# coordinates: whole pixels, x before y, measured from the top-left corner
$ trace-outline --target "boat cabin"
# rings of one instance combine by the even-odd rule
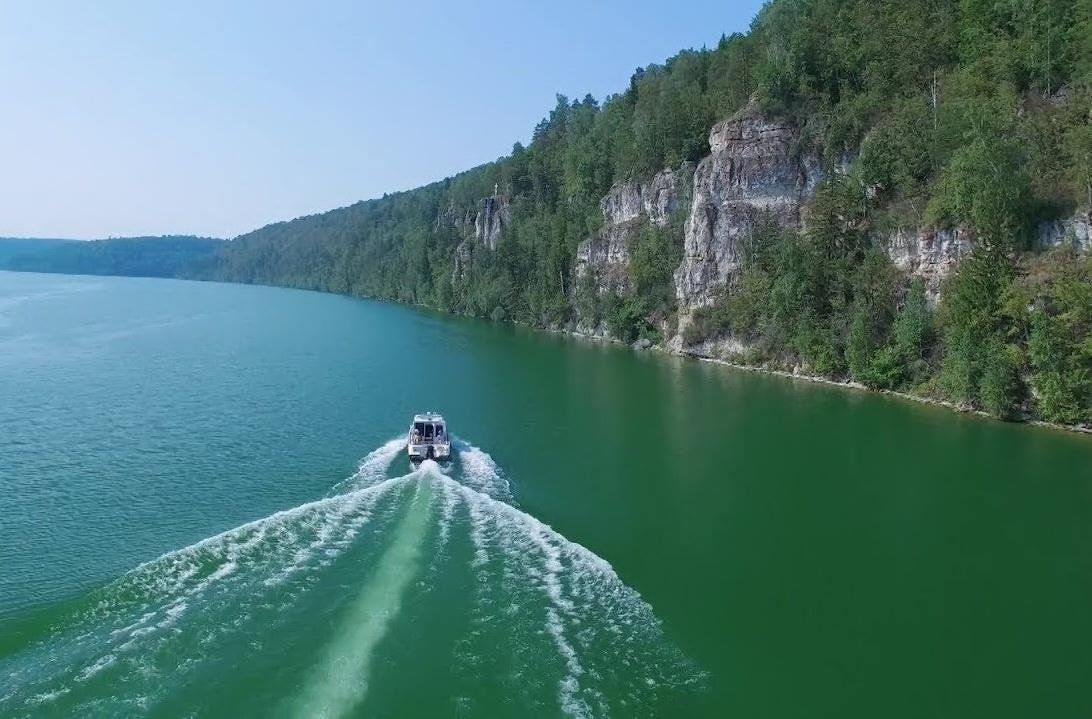
[[[450,454],[450,440],[444,418],[438,414],[427,412],[427,413],[415,415],[409,429],[407,445],[407,451],[411,460],[435,459],[447,459]]]

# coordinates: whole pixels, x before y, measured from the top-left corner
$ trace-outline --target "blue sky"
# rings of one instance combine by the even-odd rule
[[[0,28],[0,236],[96,237],[146,234],[189,233],[228,237],[274,221],[316,212],[432,181],[508,153],[514,140],[526,141],[534,125],[553,106],[555,93],[602,96],[624,89],[634,68],[664,59],[681,48],[715,44],[722,33],[746,30],[762,2],[652,2],[644,0],[532,3],[408,0],[397,2],[188,2],[6,3]]]

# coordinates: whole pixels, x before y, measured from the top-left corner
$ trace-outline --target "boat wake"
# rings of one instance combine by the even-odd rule
[[[502,688],[508,710],[586,716],[653,713],[679,691],[692,692],[703,676],[666,638],[650,606],[604,560],[515,506],[507,479],[488,453],[462,440],[452,443],[457,459],[446,468],[428,460],[404,475],[391,472],[405,445],[394,439],[364,457],[354,474],[336,485],[327,497],[253,521],[152,560],[35,623],[44,628],[0,652],[0,715],[195,714],[217,699],[207,688],[232,677],[242,683],[248,674],[283,675],[285,691],[270,710],[288,716],[345,716],[367,706],[385,668],[398,662],[396,652],[379,662],[388,638],[411,634],[416,623],[448,611],[459,635],[449,646],[430,642],[427,650],[449,652],[450,711],[467,715],[492,713],[482,688]],[[444,596],[465,597],[465,611]]]

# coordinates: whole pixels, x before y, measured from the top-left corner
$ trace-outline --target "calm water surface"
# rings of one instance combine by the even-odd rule
[[[935,408],[346,298],[280,289],[153,280],[0,274],[0,716],[396,716],[1091,717],[1092,708],[1092,439],[962,417]],[[442,409],[459,439],[455,462],[410,468],[396,442],[414,411]]]

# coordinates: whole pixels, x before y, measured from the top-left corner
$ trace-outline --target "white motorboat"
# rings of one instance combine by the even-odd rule
[[[446,424],[442,415],[430,412],[415,415],[409,429],[407,441],[407,452],[411,461],[422,461],[426,459],[431,459],[439,461],[446,460],[450,457],[450,438]]]

